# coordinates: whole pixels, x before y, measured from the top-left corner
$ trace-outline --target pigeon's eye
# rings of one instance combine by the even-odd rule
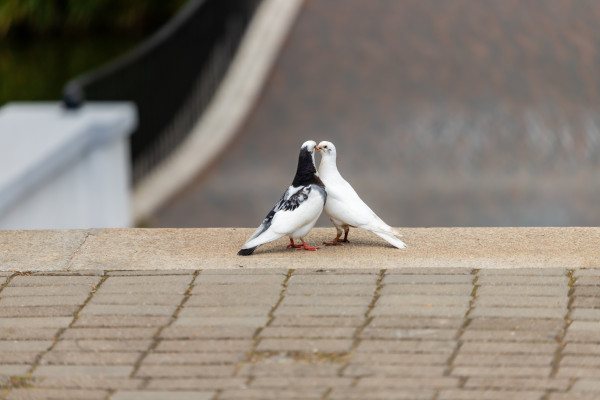
[[[326,149],[327,147],[328,146],[324,146],[322,147]]]

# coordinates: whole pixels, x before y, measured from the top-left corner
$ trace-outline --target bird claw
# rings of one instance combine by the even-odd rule
[[[321,248],[319,247],[311,247],[305,244],[303,246],[299,246],[301,247],[297,249],[300,250],[303,248],[304,250],[311,251],[316,251],[316,250]]]
[[[291,247],[299,249],[303,248],[303,246],[301,245],[294,244],[290,244],[286,246],[286,249]]]

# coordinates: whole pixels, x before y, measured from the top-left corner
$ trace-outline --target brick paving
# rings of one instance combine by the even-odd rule
[[[133,271],[105,271],[0,275],[0,399],[28,399],[196,399],[216,400],[237,399],[422,399],[426,400],[487,399],[583,400],[600,398],[600,269],[401,269],[321,270],[249,269],[245,270]]]

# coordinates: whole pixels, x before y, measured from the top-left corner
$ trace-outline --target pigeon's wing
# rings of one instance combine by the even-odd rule
[[[313,202],[308,202],[312,189],[310,185],[297,187],[290,186],[279,201],[267,215],[262,223],[244,245],[243,248],[251,248],[277,239],[294,231],[308,222],[313,218],[310,212],[305,212],[304,208]],[[322,202],[320,207],[322,208]]]

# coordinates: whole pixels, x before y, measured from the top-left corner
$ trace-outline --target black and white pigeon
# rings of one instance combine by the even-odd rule
[[[250,255],[261,245],[287,235],[290,237],[290,243],[287,248],[291,247],[313,251],[320,248],[308,246],[304,238],[313,227],[323,210],[327,197],[325,187],[318,175],[314,161],[314,153],[317,148],[316,142],[311,140],[304,143],[301,147],[297,170],[292,184],[285,192],[279,201],[267,215],[261,224],[242,247],[238,254],[244,256]],[[302,245],[293,243],[300,238]]]
[[[341,242],[348,242],[349,227],[357,227],[369,230],[399,249],[405,248],[406,244],[399,239],[400,233],[388,225],[382,220],[366,205],[353,188],[339,173],[336,163],[336,148],[331,142],[321,141],[316,149],[321,152],[322,157],[319,169],[319,176],[327,188],[328,199],[324,209],[325,213],[329,216],[331,221],[336,228],[337,234],[333,242],[323,242],[327,245],[341,245]],[[342,229],[345,233],[344,239],[340,240]]]

